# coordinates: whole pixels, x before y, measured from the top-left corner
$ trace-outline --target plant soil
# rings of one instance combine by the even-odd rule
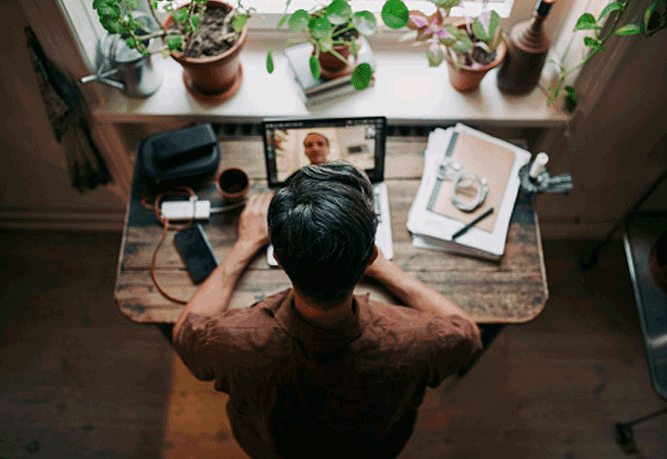
[[[479,47],[474,47],[472,51],[472,59],[483,66],[490,64],[496,59],[496,51],[491,53],[487,53],[486,51]]]
[[[346,23],[335,28],[331,36],[336,40],[341,40],[349,42],[354,38],[355,39],[359,37],[359,32],[355,29],[349,29],[341,34],[337,34],[337,30],[340,30],[347,27]]]
[[[200,58],[213,57],[222,54],[231,48],[238,39],[238,34],[235,33],[230,21],[225,31],[223,28],[225,17],[231,12],[231,8],[217,7],[212,7],[208,6],[205,11],[198,30],[189,47],[184,54],[185,57],[192,58]]]

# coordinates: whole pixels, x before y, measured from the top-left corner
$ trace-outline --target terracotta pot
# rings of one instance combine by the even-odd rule
[[[230,96],[238,90],[242,76],[242,70],[239,57],[247,39],[247,24],[242,31],[238,40],[232,47],[222,54],[213,57],[195,58],[183,57],[172,51],[171,56],[183,67],[185,83],[189,90],[204,96]],[[223,7],[228,9],[232,8],[228,4],[219,0],[209,0],[206,4],[207,8]],[[169,28],[173,20],[170,13],[164,23],[165,28]],[[180,8],[185,8],[189,5],[184,5]]]
[[[332,48],[338,53],[344,57],[346,61],[340,60],[337,56],[330,52],[321,52],[318,59],[322,71],[321,76],[326,79],[332,79],[351,73],[353,69],[353,65],[350,65],[351,45],[348,43],[341,45],[336,45]],[[315,48],[313,48],[312,55],[315,55]],[[357,40],[357,47],[361,45]]]
[[[331,72],[336,72],[340,71],[344,69],[349,65],[347,61],[345,62],[341,60],[332,53],[330,52],[324,52],[319,54],[319,61],[322,68]],[[332,48],[341,55],[348,60],[351,53],[350,44],[345,44],[343,45],[337,45]]]
[[[231,203],[238,202],[244,199],[249,189],[249,176],[241,169],[236,167],[232,167],[223,170],[218,176],[216,182],[218,188],[226,201]]]
[[[461,92],[469,92],[477,89],[487,72],[496,67],[502,62],[506,52],[506,44],[501,40],[496,50],[496,59],[491,63],[482,67],[472,68],[461,64],[457,69],[449,53],[445,53],[445,60],[447,60],[449,77],[451,85],[457,90]],[[461,29],[465,28],[465,22],[456,23],[457,28]]]

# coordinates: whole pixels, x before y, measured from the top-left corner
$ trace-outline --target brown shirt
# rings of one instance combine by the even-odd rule
[[[394,457],[402,449],[410,435],[427,386],[436,387],[482,348],[468,321],[457,316],[441,317],[407,308],[369,301],[368,295],[354,297],[352,318],[332,329],[321,328],[305,320],[294,307],[292,289],[265,298],[248,309],[232,309],[212,317],[188,314],[174,342],[174,347],[195,376],[202,380],[215,380],[215,389],[230,395],[227,410],[235,436],[242,447],[252,458],[345,457]]]

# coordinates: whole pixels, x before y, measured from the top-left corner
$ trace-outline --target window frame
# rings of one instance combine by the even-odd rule
[[[275,28],[285,12],[284,2],[278,2],[270,0],[244,0],[242,4],[246,7],[252,6],[257,8],[257,14],[249,21],[250,28],[267,29]],[[452,8],[451,17],[476,17],[482,10],[483,1],[479,0],[463,0],[461,6]],[[385,0],[353,0],[354,11],[367,10],[379,14]],[[503,18],[509,17],[515,0],[490,0],[488,4],[490,9],[494,9]],[[403,0],[410,10],[418,10],[430,15],[435,10],[435,4],[425,0]],[[308,10],[319,4],[327,4],[329,0],[292,0],[287,12],[291,13],[301,8]]]
[[[78,42],[79,49],[92,72],[97,68],[99,59],[97,44],[105,34],[104,30],[98,20],[96,11],[92,8],[92,0],[55,0],[70,26],[71,32]],[[291,33],[285,25],[280,29],[275,29],[284,14],[285,1],[269,0],[242,0],[243,6],[259,8],[257,12],[250,19],[248,23],[250,29],[274,34],[287,35]],[[452,10],[452,17],[475,16],[482,10],[482,0],[462,0],[463,7],[457,7]],[[513,4],[523,0],[489,0],[489,7],[497,11],[501,18],[509,18]],[[355,10],[367,9],[379,15],[385,0],[353,0]],[[428,15],[436,9],[433,3],[425,0],[404,0],[409,9],[418,9]],[[292,0],[288,12],[301,8],[309,9],[318,4],[325,4],[330,0]],[[393,30],[383,25],[377,18],[384,35],[405,34],[405,29]],[[144,8],[148,12],[148,0],[140,0]],[[178,4],[188,3],[190,0],[173,0]],[[158,12],[159,20],[166,16],[166,12]],[[235,5],[236,0],[225,0]]]

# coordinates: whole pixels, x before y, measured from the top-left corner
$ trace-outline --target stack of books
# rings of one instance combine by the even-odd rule
[[[309,61],[314,47],[310,42],[286,48],[285,54],[289,70],[296,84],[296,88],[308,109],[317,105],[357,92],[351,82],[351,73],[329,80],[322,77],[315,79],[310,70]],[[374,71],[376,67],[376,58],[367,40],[362,35],[357,42],[360,46],[355,66],[362,63],[368,63]],[[374,85],[374,77],[369,86]]]
[[[499,260],[504,253],[510,219],[515,205],[520,184],[519,169],[530,161],[531,153],[513,144],[491,136],[458,123],[455,127],[445,129],[437,128],[430,133],[425,158],[423,178],[408,216],[407,227],[412,234],[414,246],[454,252],[485,259]],[[471,211],[461,210],[452,199],[458,174],[465,171],[472,172],[486,185],[488,191],[482,203]]]

